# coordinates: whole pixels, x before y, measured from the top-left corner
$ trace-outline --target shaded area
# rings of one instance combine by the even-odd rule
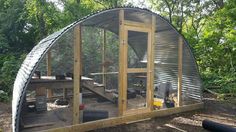
[[[166,117],[159,118],[155,118],[147,121],[139,122],[131,124],[123,125],[112,127],[101,129],[93,131],[91,132],[111,132],[109,131],[118,132],[124,132],[122,131],[134,132],[132,131],[140,132],[147,131],[145,132],[160,131],[166,132],[171,131],[178,131],[185,132],[189,131],[194,132],[199,132],[199,131],[203,132],[207,132],[206,130],[202,128],[202,120],[207,119],[226,124],[236,127],[236,99],[230,99],[225,101],[221,101],[217,100],[213,95],[208,94],[203,95],[205,96],[204,101],[205,105],[204,109],[196,111],[185,113],[178,114]]]

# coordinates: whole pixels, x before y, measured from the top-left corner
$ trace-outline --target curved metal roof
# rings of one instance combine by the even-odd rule
[[[155,56],[155,62],[157,62],[157,65],[162,64],[159,62],[171,63],[176,62],[176,54],[173,54],[173,50],[176,50],[177,47],[176,40],[179,36],[184,37],[178,33],[176,29],[165,19],[159,15],[150,11],[149,10],[135,7],[121,7],[117,8],[108,9],[91,14],[73,23],[41,40],[31,51],[27,56],[21,66],[19,70],[16,78],[14,84],[12,106],[12,125],[13,131],[19,131],[19,124],[21,111],[21,107],[24,99],[23,98],[26,93],[26,89],[32,77],[34,72],[38,66],[39,62],[41,61],[48,51],[56,42],[62,35],[75,27],[76,25],[80,24],[83,26],[94,26],[106,29],[116,34],[118,34],[117,26],[119,21],[117,21],[118,17],[117,16],[120,9],[123,9],[128,12],[125,18],[135,21],[147,22],[151,19],[148,18],[153,14],[157,16],[157,23],[156,39],[158,40],[155,52],[159,52]],[[189,65],[182,65],[187,69],[192,66],[194,71],[186,70],[186,78],[191,75],[196,80],[200,80],[200,78],[195,60],[188,44],[184,39],[184,50],[183,57],[188,57],[183,59],[184,62],[189,63]],[[191,84],[186,86],[194,87],[192,92],[196,92],[198,94],[187,93],[192,97],[196,97],[197,99],[201,99],[200,82],[196,83],[200,85],[196,87],[192,86],[192,82],[190,79]],[[171,79],[171,76],[177,72],[175,71],[168,73],[170,71],[164,67],[158,66],[161,69],[167,73],[159,72],[164,75],[160,79]],[[142,48],[133,46],[134,50],[139,50],[142,54]],[[131,43],[138,43],[139,40],[133,39]],[[166,46],[167,42],[169,45]],[[143,52],[142,56],[145,54]],[[187,89],[183,89],[183,91]]]

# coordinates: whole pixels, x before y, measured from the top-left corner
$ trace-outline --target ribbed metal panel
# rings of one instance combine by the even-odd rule
[[[183,37],[182,36],[178,34],[176,30],[168,28],[168,23],[164,23],[165,19],[157,19],[157,26],[155,38],[156,42],[155,47],[155,73],[154,84],[162,83],[167,82],[171,82],[172,84],[173,89],[178,89],[178,85],[177,87],[178,81],[178,43],[179,37]],[[183,62],[182,89],[183,101],[189,102],[189,100],[191,100],[200,101],[202,98],[201,81],[196,64],[195,60],[187,43],[184,40],[183,49]]]

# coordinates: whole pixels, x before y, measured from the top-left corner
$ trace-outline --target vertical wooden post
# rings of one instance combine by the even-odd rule
[[[155,55],[154,57],[155,49],[155,39],[156,23],[156,16],[154,15],[152,15],[152,25],[151,29],[152,27],[151,32],[151,42],[150,47],[151,45],[151,49],[150,53],[151,51],[150,66],[150,110],[153,110],[154,94],[154,64],[155,66],[154,61],[155,61],[154,59]]]
[[[46,62],[47,64],[47,76],[51,76],[52,75],[51,62],[51,51],[49,50],[47,54],[47,58]],[[50,98],[53,96],[53,92],[52,89],[47,89],[47,97]]]
[[[119,13],[119,83],[118,102],[119,112],[119,116],[122,116],[124,113],[124,103],[127,103],[125,102],[124,101],[124,97],[123,93],[124,89],[123,85],[124,79],[123,81],[124,77],[123,79],[124,73],[124,67],[123,63],[124,59],[124,11],[122,8]]]
[[[106,46],[106,31],[104,28],[103,32],[103,36],[102,51],[102,65],[103,63],[102,68],[102,74],[103,72],[102,77],[102,81],[104,82],[102,82],[104,86],[104,91],[105,93],[106,85],[106,74],[105,76],[106,69],[105,60]]]
[[[183,49],[183,41],[182,36],[180,36],[178,42],[178,107],[182,106],[182,63]]]
[[[73,82],[74,80],[73,97],[73,124],[78,124],[79,122],[79,112],[80,92],[80,88],[81,72],[82,65],[81,62],[81,30],[80,25],[79,25],[74,28],[74,77]]]

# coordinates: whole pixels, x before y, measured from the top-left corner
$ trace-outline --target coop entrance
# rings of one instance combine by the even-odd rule
[[[149,102],[151,98],[151,96],[148,90],[150,90],[150,75],[151,77],[150,70],[150,59],[152,50],[150,48],[151,30],[148,28],[139,27],[131,26],[124,26],[124,49],[123,47],[124,53],[124,58],[123,62],[124,66],[124,78],[123,82],[124,86],[123,86],[125,103],[123,103],[124,107],[124,114],[140,113],[149,111],[151,107]],[[138,37],[140,41],[137,43],[136,41]]]

